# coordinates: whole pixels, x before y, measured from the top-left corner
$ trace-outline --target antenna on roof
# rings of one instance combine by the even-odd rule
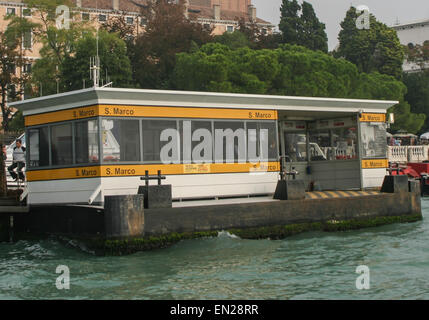
[[[100,68],[99,47],[99,26],[97,23],[96,30],[96,56],[91,58],[90,59],[90,79],[93,80],[94,85],[94,89],[99,87],[100,77]],[[96,2],[96,10],[98,13],[98,0]]]

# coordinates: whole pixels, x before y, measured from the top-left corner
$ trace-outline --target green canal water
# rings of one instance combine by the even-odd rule
[[[355,231],[332,233],[315,232],[307,233],[281,240],[243,240],[222,232],[217,238],[212,238],[184,241],[165,249],[119,257],[97,257],[72,246],[66,246],[53,240],[34,242],[22,241],[12,244],[0,243],[0,299],[429,299],[429,199],[422,201],[424,221],[408,224],[397,224]],[[370,290],[356,290],[356,267],[364,264],[370,269]],[[70,271],[70,290],[58,290],[55,284],[58,276],[55,272],[58,265],[67,265]]]

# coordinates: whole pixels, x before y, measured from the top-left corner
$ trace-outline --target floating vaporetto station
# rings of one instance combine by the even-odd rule
[[[367,225],[372,218],[381,221],[413,221],[421,216],[419,185],[403,177],[387,176],[386,111],[397,101],[382,101],[191,92],[104,88],[99,87],[16,102],[10,105],[24,112],[27,147],[27,186],[23,194],[30,213],[14,218],[16,232],[63,234],[89,238],[118,239],[148,245],[148,236],[163,237],[164,243],[177,238],[194,236],[221,230],[235,229],[236,233],[263,236],[256,228],[269,227],[279,231],[297,225],[312,229],[344,224]]]

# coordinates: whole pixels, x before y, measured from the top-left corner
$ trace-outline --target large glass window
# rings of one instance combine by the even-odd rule
[[[323,130],[310,132],[309,141],[310,139],[310,151],[311,161],[330,160],[344,160],[355,159],[358,157],[357,150],[357,127],[350,127],[348,128],[340,128]]]
[[[362,158],[386,158],[387,154],[387,146],[386,139],[387,141],[386,128],[386,124],[384,123],[362,122],[361,125],[362,151]]]
[[[72,135],[72,123],[67,124],[55,125],[51,127],[51,143],[52,161],[52,165],[64,165],[73,164]]]
[[[236,162],[245,163],[247,159],[246,150],[247,150],[246,141],[246,134],[244,128],[244,122],[226,121],[215,121],[214,126],[215,132],[214,136],[215,154],[214,158],[216,163],[238,163]]]
[[[302,162],[308,160],[307,153],[307,147],[306,136],[305,132],[298,133],[298,132],[293,133],[287,132],[284,133],[285,147],[285,152],[286,162]]]
[[[49,136],[48,138],[49,132],[48,127],[43,127],[39,128],[36,128],[28,130],[28,134],[29,136],[28,140],[29,152],[29,167],[40,167],[49,165]]]
[[[75,138],[76,164],[95,163],[99,161],[98,131],[98,120],[91,120],[87,121],[79,122],[75,123]]]
[[[197,120],[184,120],[179,122],[179,128],[181,144],[181,158],[183,163],[213,163],[213,146],[212,123],[211,121]]]
[[[276,124],[272,122],[247,122],[247,133],[248,145],[247,143],[248,151],[248,160],[252,162],[259,159],[259,161],[278,161],[278,150],[277,137]]]
[[[161,149],[166,152],[164,161],[178,162],[180,158],[180,145],[179,137],[175,136],[175,133],[178,133],[177,128],[177,122],[174,120],[143,120],[142,123],[143,149],[143,160],[147,162],[161,162]],[[162,148],[168,144],[170,145],[164,149]]]
[[[102,132],[103,154],[103,162],[133,162],[140,161],[140,143],[139,122],[138,120],[118,119],[102,119]]]

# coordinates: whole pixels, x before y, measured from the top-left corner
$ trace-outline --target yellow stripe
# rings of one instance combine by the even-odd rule
[[[327,191],[328,194],[332,195],[333,198],[338,198],[341,196],[339,194],[334,191]]]
[[[32,115],[25,117],[25,125],[30,126],[63,121],[81,119],[99,116],[128,117],[149,117],[172,118],[192,118],[215,119],[236,119],[259,120],[278,120],[277,110],[238,109],[214,108],[204,108],[192,107],[188,108],[180,107],[166,107],[144,106],[126,106],[104,105],[95,105],[93,106],[76,108],[46,113],[42,114]]]
[[[179,164],[161,165],[157,164],[151,165],[108,165],[87,167],[52,169],[43,170],[27,171],[27,180],[31,181],[57,180],[68,179],[106,177],[141,176],[145,175],[145,171],[148,170],[150,175],[155,175],[159,169],[163,175],[207,174],[214,173],[233,173],[266,172],[276,172],[280,170],[280,165],[277,161],[255,165],[250,163],[238,164],[209,164],[189,165]]]
[[[312,192],[308,192],[307,194],[306,192],[307,197],[311,199],[318,199],[318,196]]]
[[[343,191],[337,191],[338,193],[344,197],[350,197],[350,195]]]
[[[360,196],[360,194],[358,192],[354,191],[348,191],[351,195],[356,196]]]
[[[316,194],[317,194],[322,198],[324,198],[325,199],[330,197],[324,192],[316,192]]]

